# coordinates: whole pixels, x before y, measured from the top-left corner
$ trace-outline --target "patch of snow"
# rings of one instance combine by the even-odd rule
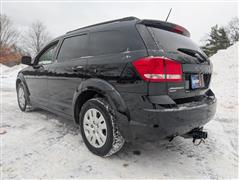
[[[19,110],[14,87],[10,84],[11,80],[15,85],[15,76],[22,67],[16,67],[4,73],[1,78],[4,82],[9,81],[1,90],[2,106],[1,112],[3,123],[1,126],[8,132],[0,137],[3,141],[3,147],[2,172],[3,178],[112,178],[160,178],[164,179],[181,178],[198,178],[202,179],[207,178],[218,179],[224,178],[228,179],[233,178],[238,178],[238,95],[238,43],[225,50],[222,50],[210,58],[214,66],[211,87],[218,99],[218,109],[215,118],[205,126],[205,130],[210,134],[205,143],[199,146],[193,146],[192,140],[179,137],[175,138],[172,142],[137,142],[133,144],[126,144],[122,151],[115,155],[109,158],[100,158],[90,153],[85,146],[80,135],[79,129],[71,122],[47,112],[41,110],[24,113]]]

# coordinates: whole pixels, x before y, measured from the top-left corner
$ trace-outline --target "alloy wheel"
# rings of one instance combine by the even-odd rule
[[[26,102],[25,97],[24,90],[22,86],[20,86],[18,90],[18,98],[19,104],[23,109],[24,107]]]
[[[101,147],[105,144],[107,137],[107,127],[106,122],[104,117],[100,111],[94,108],[91,108],[85,113],[83,121],[83,127],[85,135],[89,143],[96,148],[100,148]]]

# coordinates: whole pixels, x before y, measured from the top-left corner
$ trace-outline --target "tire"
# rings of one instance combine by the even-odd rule
[[[27,95],[25,91],[24,87],[22,83],[19,83],[17,87],[17,98],[19,107],[21,111],[26,111],[27,104],[27,100],[26,99]]]
[[[83,140],[85,144],[90,151],[96,155],[103,157],[111,156],[120,150],[123,146],[125,141],[118,129],[116,122],[116,118],[114,110],[110,106],[106,100],[102,98],[94,98],[87,101],[82,107],[81,111],[79,115],[80,123],[80,127]]]

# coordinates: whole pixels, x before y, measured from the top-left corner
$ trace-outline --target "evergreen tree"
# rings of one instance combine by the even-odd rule
[[[211,28],[211,33],[210,31],[209,37],[206,41],[205,45],[201,47],[204,52],[209,56],[211,56],[217,52],[217,51],[221,49],[225,49],[231,45],[230,40],[227,33],[225,28],[223,27],[218,27],[218,25],[216,25]]]

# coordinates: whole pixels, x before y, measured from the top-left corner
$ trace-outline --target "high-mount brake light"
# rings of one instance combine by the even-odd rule
[[[176,25],[173,29],[173,32],[175,32],[180,34],[184,34],[185,30],[186,32],[185,28],[184,28],[180,26]]]
[[[150,82],[181,82],[182,80],[182,71],[181,64],[173,60],[167,58],[161,57],[146,57],[137,60],[133,62],[133,64],[140,76],[143,80]]]

